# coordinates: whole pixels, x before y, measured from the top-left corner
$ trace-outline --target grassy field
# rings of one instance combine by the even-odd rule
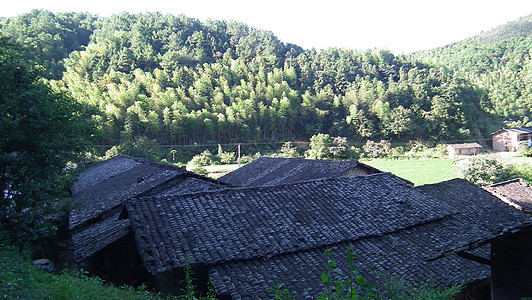
[[[389,172],[412,182],[417,186],[419,185],[435,183],[451,179],[457,177],[455,173],[455,166],[452,164],[457,160],[453,159],[434,159],[412,160],[400,160],[378,159],[379,160],[361,161],[361,162],[376,168],[382,171]]]

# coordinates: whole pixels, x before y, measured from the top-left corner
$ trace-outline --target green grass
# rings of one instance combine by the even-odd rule
[[[379,159],[367,161],[360,161],[382,171],[389,172],[412,182],[417,186],[419,185],[436,183],[458,177],[454,174],[456,168],[453,164],[457,159],[433,159],[411,160],[401,160]]]
[[[112,299],[164,299],[142,290],[136,290],[130,287],[122,287],[118,288],[111,285],[106,284],[100,279],[96,277],[88,277],[84,271],[73,271],[56,274],[47,273],[40,270],[27,261],[25,261],[20,253],[12,248],[0,246],[0,298],[5,299]]]

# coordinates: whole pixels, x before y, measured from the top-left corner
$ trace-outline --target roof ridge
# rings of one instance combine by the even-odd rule
[[[225,189],[213,191],[206,191],[194,193],[185,194],[174,196],[156,196],[136,197],[130,198],[139,201],[146,201],[150,199],[157,198],[166,198],[185,197],[189,195],[199,196],[203,195],[207,195],[223,193],[236,192],[238,191],[243,192],[249,191],[252,192],[268,190],[274,191],[283,189],[287,186],[291,187],[309,184],[313,182],[338,181],[350,181],[356,179],[357,181],[362,180],[371,179],[378,176],[384,176],[398,179],[398,182],[401,182],[406,185],[406,182],[399,177],[389,172],[384,172],[380,173],[366,175],[362,175],[346,177],[329,177],[325,178],[311,179],[294,183],[286,183],[275,185],[267,186],[245,187],[229,187]],[[227,186],[229,184],[224,182]]]

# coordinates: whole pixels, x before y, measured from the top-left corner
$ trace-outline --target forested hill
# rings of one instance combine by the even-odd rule
[[[282,43],[273,33],[253,28],[239,22],[215,21],[202,22],[183,16],[123,13],[106,18],[76,13],[53,14],[46,11],[32,11],[26,15],[0,20],[0,34],[12,37],[28,48],[28,56],[49,69],[48,76],[58,88],[64,87],[78,100],[96,107],[95,118],[99,124],[102,143],[116,144],[142,136],[157,140],[160,144],[223,143],[238,141],[280,141],[296,138],[306,138],[320,132],[357,140],[371,139],[456,141],[474,139],[479,129],[489,132],[489,125],[508,116],[498,114],[491,93],[485,86],[477,86],[476,78],[464,71],[456,71],[427,58],[425,54],[414,57],[397,56],[386,50],[357,51],[344,49],[306,50],[295,45]],[[521,121],[527,114],[523,109],[510,115]],[[486,69],[500,70],[490,65],[484,65]]]
[[[436,65],[445,66],[485,90],[485,95],[482,100],[487,111],[508,120],[517,121],[520,126],[531,122],[532,112],[532,15],[528,15],[517,20],[497,27],[491,30],[459,42],[443,47],[415,53],[410,58],[430,62]]]

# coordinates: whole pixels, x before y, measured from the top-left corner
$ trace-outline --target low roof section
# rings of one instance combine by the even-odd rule
[[[526,212],[529,214],[532,214],[532,185],[524,181],[520,178],[519,178],[499,183],[493,184],[484,188],[508,204]]]
[[[69,228],[72,230],[92,220],[96,219],[109,210],[120,205],[130,198],[148,190],[160,184],[186,172],[185,168],[181,168],[158,164],[142,159],[120,155],[96,164],[90,167],[78,176],[72,187],[72,194],[74,199],[74,203],[77,207],[71,211],[69,221]]]
[[[456,149],[463,149],[478,148],[482,148],[484,147],[477,143],[464,143],[460,144],[448,144],[448,148],[449,147]]]
[[[218,180],[240,187],[250,187],[271,186],[279,184],[286,184],[315,179],[356,175],[363,175],[380,173],[380,170],[356,161],[340,161],[318,160],[295,158],[283,158],[261,157],[247,164],[223,176]]]
[[[173,195],[186,194],[226,188],[226,185],[209,178],[188,172],[183,168],[179,168],[153,163],[145,160],[123,156],[118,156],[93,166],[81,174],[73,187],[75,200],[80,206],[75,210],[71,212],[70,224],[75,256],[78,260],[83,260],[93,255],[126,235],[130,232],[130,223],[128,219],[118,219],[126,201],[131,197],[141,195]]]
[[[388,274],[398,274],[410,284],[429,282],[444,285],[489,277],[489,267],[457,256],[442,254],[470,244],[480,238],[486,239],[527,222],[529,218],[520,212],[502,203],[490,194],[464,181],[452,181],[450,186],[457,185],[461,192],[450,195],[442,201],[432,193],[430,187],[415,188],[389,173],[365,176],[323,179],[269,187],[228,190],[212,193],[203,193],[173,197],[151,197],[128,202],[126,206],[132,224],[138,251],[146,269],[154,275],[184,266],[187,255],[191,265],[208,265],[218,293],[236,298],[271,298],[274,294],[269,289],[280,283],[298,296],[315,298],[325,289],[319,275],[325,269],[323,251],[329,247],[338,247],[341,253],[351,245],[360,257],[361,269],[369,279],[375,270]],[[475,256],[489,258],[489,252],[480,250]],[[468,201],[479,202],[473,206]]]

